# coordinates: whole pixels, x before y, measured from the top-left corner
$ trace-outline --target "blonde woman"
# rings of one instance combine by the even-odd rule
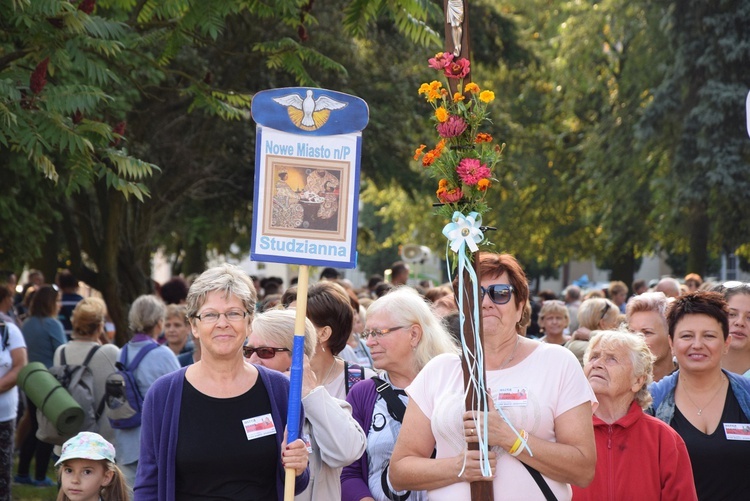
[[[541,329],[543,329],[544,335],[538,341],[551,344],[563,345],[570,340],[570,336],[563,333],[569,324],[569,312],[563,301],[555,300],[546,300],[543,304],[539,314],[539,318],[538,322]]]
[[[332,397],[320,383],[306,361],[302,391],[302,402],[305,412],[305,422],[302,432],[302,436],[310,436],[310,482],[307,489],[295,497],[296,501],[319,500],[336,500],[341,498],[340,474],[343,467],[359,459],[365,450],[366,441],[364,431],[352,417],[351,407],[347,402]],[[258,315],[253,321],[251,332],[244,350],[245,357],[251,362],[282,373],[289,373],[295,329],[295,310],[271,310]],[[318,340],[312,323],[306,319],[305,334],[305,356],[309,359],[313,354]]]
[[[571,350],[583,366],[583,356],[588,344],[592,331],[599,330],[608,330],[616,328],[620,322],[620,309],[611,301],[604,298],[589,298],[584,301],[579,308],[578,315],[579,327],[573,335],[571,340],[565,344],[565,347]]]
[[[100,345],[100,337],[104,332],[106,312],[106,306],[103,300],[95,297],[87,297],[80,301],[73,310],[71,319],[72,327],[71,341],[64,345],[58,347],[54,355],[54,365],[60,365],[64,355],[65,363],[69,365],[80,365],[92,354],[88,366],[94,377],[94,397],[97,407],[103,402],[105,391],[106,378],[117,370],[115,366],[121,350],[113,344]],[[104,412],[101,412],[97,420],[97,428],[89,430],[80,430],[100,433],[107,441],[114,441],[114,433]]]

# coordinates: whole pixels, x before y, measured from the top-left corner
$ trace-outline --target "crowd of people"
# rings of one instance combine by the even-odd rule
[[[329,267],[307,289],[299,439],[287,441],[289,383],[296,327],[297,286],[274,277],[258,280],[230,263],[211,268],[188,282],[179,276],[132,302],[128,314],[131,337],[123,347],[115,346],[105,303],[96,296],[80,297],[75,276],[63,269],[52,286],[35,270],[19,292],[7,273],[0,288],[0,501],[11,499],[11,483],[59,487],[59,500],[283,499],[289,481],[298,500],[469,500],[471,482],[484,482],[497,499],[744,499],[750,491],[750,478],[741,473],[750,450],[750,284],[738,282],[711,283],[692,273],[683,280],[663,279],[653,284],[612,282],[606,290],[531,291],[522,267],[511,254],[478,253],[484,367],[490,413],[467,409],[461,356],[463,319],[451,284],[411,286],[407,264],[395,263],[387,280],[376,274],[359,290]],[[132,367],[136,390],[144,399],[139,421],[126,427],[99,411],[93,424],[60,447],[37,438],[37,405],[17,389],[18,372],[31,361],[49,367],[86,364],[94,377],[93,401],[105,401],[107,377],[124,367]],[[53,456],[58,478],[46,476]]]

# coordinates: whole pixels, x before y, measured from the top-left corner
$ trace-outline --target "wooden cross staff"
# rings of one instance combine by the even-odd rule
[[[446,18],[445,27],[445,52],[452,53],[456,59],[462,58],[470,59],[468,11],[468,0],[444,0],[444,9]],[[458,280],[453,280],[455,298],[463,297],[463,310],[464,318],[463,327],[464,333],[473,333],[474,296],[473,291],[468,288],[473,287],[478,290],[480,284],[471,282],[468,270],[465,270],[463,280],[464,290],[458,290]],[[469,384],[472,369],[467,359],[462,356],[462,364],[464,387],[468,389],[465,404],[467,410],[476,410],[483,413],[482,404],[483,400],[478,398],[474,386]],[[470,484],[472,501],[492,501],[494,497],[493,483],[478,481]],[[467,352],[476,355],[476,348],[473,335],[465,335]],[[479,367],[474,363],[474,380],[486,380],[484,367]],[[477,279],[481,279],[481,272],[478,252],[474,252],[473,264]],[[481,305],[479,305],[479,340],[483,344]],[[451,94],[457,92],[457,80],[449,79]],[[468,443],[469,450],[478,450],[478,443]],[[472,80],[469,72],[464,79],[464,85]]]

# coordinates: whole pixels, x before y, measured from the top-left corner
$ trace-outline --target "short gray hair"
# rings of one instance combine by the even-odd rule
[[[431,359],[442,353],[459,353],[458,347],[446,329],[442,320],[434,314],[427,302],[412,288],[408,286],[400,286],[373,302],[367,310],[368,319],[371,315],[380,312],[387,312],[390,320],[399,325],[419,324],[422,330],[422,336],[415,351],[416,370],[420,371]]]
[[[603,331],[594,331],[583,358],[584,366],[588,363],[591,351],[597,347],[614,350],[622,347],[627,350],[631,360],[633,369],[633,376],[637,378],[643,376],[644,380],[642,386],[635,395],[634,398],[644,410],[648,408],[653,399],[647,387],[653,382],[653,367],[654,357],[646,344],[644,335],[638,332],[634,333],[623,329]]]
[[[252,319],[255,309],[257,295],[251,279],[240,267],[227,263],[204,271],[192,284],[189,290],[187,298],[187,317],[193,319],[205,302],[208,294],[217,291],[222,292],[227,300],[231,294],[237,297],[242,301],[244,309],[249,313],[248,325]]]
[[[257,315],[252,322],[252,332],[262,337],[278,347],[287,348],[292,351],[295,331],[296,311],[291,309],[287,310],[283,310],[277,309],[264,312]],[[307,356],[312,358],[317,344],[317,333],[313,324],[308,318],[305,318],[305,332],[304,351]]]
[[[154,295],[140,295],[132,304],[129,311],[128,319],[131,330],[135,333],[150,333],[157,325],[160,321],[164,320],[166,312],[166,307],[162,300]]]

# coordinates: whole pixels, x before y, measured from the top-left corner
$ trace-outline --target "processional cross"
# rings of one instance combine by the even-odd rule
[[[461,58],[470,59],[470,54],[468,12],[468,0],[444,0],[445,24],[445,52],[452,53],[456,59]],[[491,404],[491,400],[478,398],[474,386],[469,382],[472,378],[472,371],[483,373],[474,375],[474,380],[485,379],[484,367],[469,363],[465,356],[462,356],[462,366],[464,385],[468,390],[465,402],[466,410],[485,411],[482,407],[484,401]],[[463,326],[464,332],[473,332],[474,326],[472,321],[474,309],[474,294],[470,287],[478,288],[480,283],[469,280],[469,271],[464,271],[463,290],[459,290],[459,280],[454,280],[454,291],[456,298],[463,297]],[[471,501],[490,501],[494,499],[493,483],[485,481],[471,482]],[[464,336],[467,351],[475,356],[477,349],[474,340],[474,336]],[[473,257],[473,265],[477,279],[481,279],[479,255],[476,251]],[[480,304],[478,324],[479,328],[479,341],[483,341],[482,329],[481,308]],[[451,94],[456,92],[457,81],[453,79],[449,82]],[[478,450],[480,444],[473,442],[468,444],[469,450]],[[471,81],[471,75],[467,74],[464,80],[464,86]]]

